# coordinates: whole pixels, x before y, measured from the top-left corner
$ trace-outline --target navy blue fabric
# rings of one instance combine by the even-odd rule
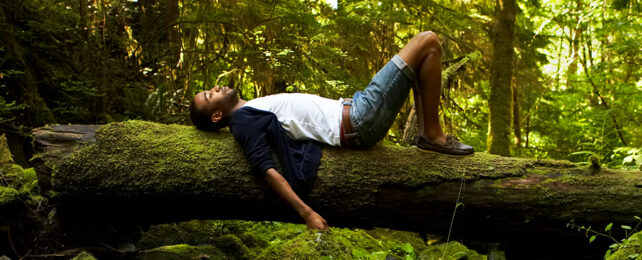
[[[229,127],[231,132],[238,143],[243,147],[245,155],[252,166],[254,171],[262,176],[271,168],[276,168],[272,156],[272,152],[271,147],[277,149],[283,168],[283,175],[293,189],[300,189],[310,184],[316,178],[322,151],[321,146],[318,142],[310,140],[294,140],[287,135],[274,113],[249,107],[242,107],[234,112],[231,116]]]

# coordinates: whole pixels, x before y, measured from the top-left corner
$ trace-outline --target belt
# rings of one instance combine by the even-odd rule
[[[358,143],[356,140],[354,135],[350,135],[354,132],[351,124],[350,115],[351,99],[347,97],[344,101],[342,109],[342,118],[340,126],[340,138],[341,146],[350,148],[354,148],[358,147]]]

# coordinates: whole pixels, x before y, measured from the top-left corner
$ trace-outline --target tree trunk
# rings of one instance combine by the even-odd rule
[[[512,117],[513,119],[513,127],[515,138],[515,144],[517,148],[521,148],[521,118],[520,113],[519,90],[519,86],[515,85],[513,88],[512,101],[513,107],[512,105],[513,113]]]
[[[582,167],[563,161],[546,161],[504,157],[482,153],[466,156],[451,156],[405,147],[378,145],[368,150],[352,150],[328,147],[324,150],[318,177],[310,189],[299,193],[304,200],[333,226],[342,225],[362,227],[377,226],[433,233],[447,233],[455,203],[459,197],[464,206],[458,211],[454,229],[456,236],[490,241],[539,240],[535,243],[545,243],[573,236],[583,242],[583,233],[567,228],[565,224],[574,219],[575,223],[599,227],[611,222],[630,223],[635,215],[641,216],[642,174],[636,172]],[[141,121],[106,124],[93,134],[97,126],[54,126],[34,130],[34,147],[40,153],[33,160],[42,190],[55,190],[59,217],[77,226],[77,221],[93,221],[88,212],[107,219],[115,215],[126,215],[129,222],[139,222],[150,224],[202,218],[228,218],[300,221],[295,212],[287,207],[260,177],[253,173],[240,148],[227,130],[211,133],[199,131],[190,126],[166,125]]]
[[[512,99],[512,70],[513,48],[514,28],[516,8],[515,0],[498,0],[497,5],[498,14],[493,35],[493,58],[490,77],[491,95],[489,101],[490,112],[488,141],[487,145],[489,153],[506,156],[510,156],[510,143]]]
[[[405,124],[404,131],[402,139],[402,144],[412,145],[414,141],[414,137],[416,136],[418,128],[417,127],[417,120],[416,109],[415,104],[413,104]]]
[[[570,63],[567,68],[567,80],[566,85],[571,90],[572,86],[571,82],[575,79],[578,67],[578,62],[580,58],[580,54],[579,54],[581,42],[582,32],[582,24],[580,20],[581,19],[579,13],[583,11],[582,0],[576,0],[576,7],[574,11],[577,15],[575,17],[575,28],[568,28],[571,35],[569,39],[569,51]]]
[[[15,100],[26,105],[25,114],[26,118],[22,119],[30,126],[39,126],[56,121],[53,113],[47,105],[45,101],[40,94],[38,87],[38,80],[37,75],[32,67],[36,67],[30,61],[38,58],[31,56],[23,50],[22,45],[13,33],[3,33],[0,37],[7,44],[3,46],[7,49],[7,53],[10,53],[9,58],[9,62],[16,62],[13,66],[16,70],[23,72],[22,76],[16,76],[8,77],[9,95]],[[13,12],[23,7],[17,6],[8,6],[4,4],[0,4],[0,25],[12,27],[9,32],[22,30],[17,26],[20,21],[15,21]],[[12,55],[16,59],[11,59]]]
[[[168,46],[172,53],[168,59],[172,69],[175,69],[178,63],[180,58],[181,40],[177,22],[179,19],[180,13],[179,9],[178,0],[165,0],[163,4],[164,4],[165,8],[163,17],[164,19],[166,29]]]

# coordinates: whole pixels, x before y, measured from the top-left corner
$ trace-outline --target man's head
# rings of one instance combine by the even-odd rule
[[[227,87],[222,87],[217,86],[208,91],[203,91],[196,94],[193,99],[190,108],[191,121],[198,129],[208,131],[215,131],[228,125],[229,121],[229,117],[234,107],[238,102],[239,98],[234,90]]]

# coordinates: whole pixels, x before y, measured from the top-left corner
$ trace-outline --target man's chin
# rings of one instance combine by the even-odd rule
[[[226,94],[227,96],[234,97],[237,99],[238,99],[238,96],[235,89],[229,88],[229,89]]]
[[[226,98],[227,100],[231,101],[230,103],[236,104],[237,101],[238,103],[239,98],[237,94],[235,89],[229,88],[228,88],[229,90],[225,92]]]

